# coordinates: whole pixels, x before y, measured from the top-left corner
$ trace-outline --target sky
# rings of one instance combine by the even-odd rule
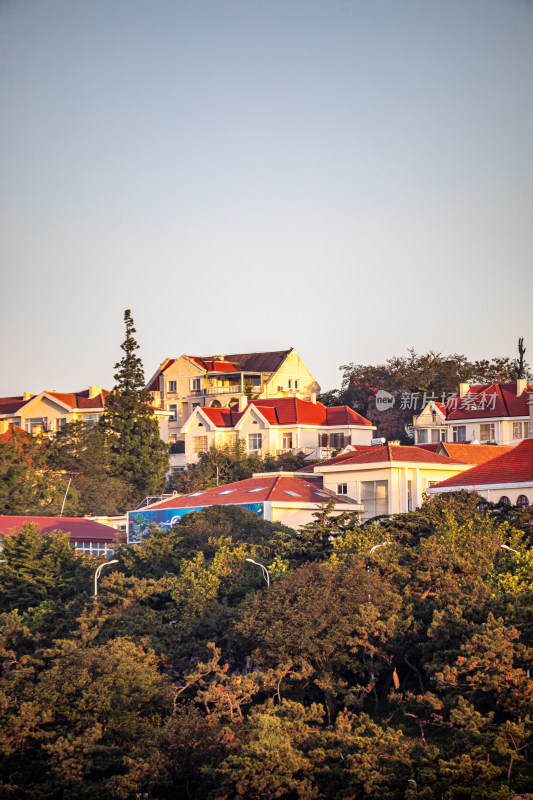
[[[419,352],[463,353],[473,359],[516,354],[517,339],[523,335],[533,365],[533,0],[45,0],[0,0],[0,335],[2,343],[0,397],[44,390],[79,391],[93,384],[110,388],[124,335],[123,310],[131,308],[147,380],[165,357],[296,349],[324,390],[340,386],[340,365],[380,363],[413,347]]]

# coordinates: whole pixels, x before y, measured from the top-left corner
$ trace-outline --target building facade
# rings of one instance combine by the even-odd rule
[[[513,382],[474,386],[467,383],[460,384],[459,392],[444,403],[433,401],[428,402],[419,415],[412,418],[415,435],[415,444],[437,443],[441,441],[453,443],[470,442],[487,443],[505,446],[513,446],[533,435],[533,387],[524,379]]]

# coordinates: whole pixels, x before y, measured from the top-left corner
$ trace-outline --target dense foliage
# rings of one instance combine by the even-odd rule
[[[187,470],[171,478],[169,482],[171,488],[183,494],[187,494],[219,485],[251,478],[256,473],[284,470],[291,471],[301,469],[304,464],[310,464],[304,460],[304,454],[288,452],[276,457],[268,455],[264,458],[258,455],[247,453],[245,441],[239,440],[233,444],[219,445],[212,445],[206,452],[200,453],[197,463],[190,465]]]
[[[531,510],[492,508],[467,493],[430,500],[420,510],[360,526],[352,514],[333,519],[327,510],[297,533],[237,508],[212,508],[186,517],[170,531],[158,531],[133,549],[122,547],[116,564],[104,570],[97,599],[91,597],[93,571],[98,564],[75,556],[61,536],[39,537],[29,525],[6,541],[0,564],[0,795],[10,798],[65,800],[72,798],[132,798],[218,800],[233,798],[351,798],[508,800],[533,784],[533,682],[529,675],[533,653],[533,559]],[[260,570],[248,558],[268,566],[272,585],[267,589]]]

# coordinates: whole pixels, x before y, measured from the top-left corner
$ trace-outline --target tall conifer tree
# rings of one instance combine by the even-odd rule
[[[139,499],[146,495],[158,492],[163,488],[165,474],[168,469],[168,447],[160,438],[158,423],[150,406],[151,398],[149,391],[145,387],[144,372],[141,360],[135,351],[140,348],[134,337],[135,329],[130,309],[124,312],[126,335],[121,347],[124,352],[122,359],[115,365],[116,372],[114,376],[116,384],[106,401],[106,413],[103,418],[103,424],[107,434],[111,460],[111,474],[132,486],[132,499]]]

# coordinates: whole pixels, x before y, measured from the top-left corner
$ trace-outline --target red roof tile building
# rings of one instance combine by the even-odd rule
[[[448,398],[444,404],[433,400],[428,401],[419,415],[414,417],[415,444],[437,443],[441,441],[456,443],[466,442],[489,443],[505,446],[513,446],[533,435],[533,388],[524,378],[514,382],[480,385],[460,384],[459,392]]]
[[[210,506],[233,505],[247,509],[272,522],[278,522],[296,528],[313,520],[313,514],[332,500],[336,503],[334,513],[362,511],[361,505],[348,498],[340,496],[323,488],[322,478],[318,475],[297,476],[290,472],[257,474],[247,480],[231,483],[181,496],[177,496],[128,513],[128,543],[135,544],[146,535],[152,523],[163,528],[170,528],[184,515]]]
[[[355,451],[350,454],[344,453],[337,457],[313,466],[313,474],[322,476],[324,489],[349,498],[363,505],[362,521],[378,516],[406,512],[420,506],[424,495],[430,487],[448,477],[464,472],[470,466],[462,462],[415,446],[386,445]]]
[[[56,432],[69,422],[80,420],[88,422],[96,422],[105,411],[105,399],[109,392],[99,387],[90,387],[87,390],[75,393],[61,393],[53,391],[43,391],[38,394],[26,393],[19,397],[0,398],[0,433],[7,432],[10,426],[17,426],[30,434]]]
[[[243,410],[252,398],[263,399],[295,397],[304,400],[310,400],[318,394],[320,387],[294,348],[288,350],[253,353],[201,356],[183,355],[178,358],[166,358],[147,384],[156,405],[170,413],[169,428],[169,442],[173,444],[184,439],[182,428],[194,410],[198,407]],[[185,457],[175,454],[171,459],[171,467],[175,470],[185,467]]]
[[[242,441],[247,452],[265,456],[270,454],[278,456],[289,451],[300,452],[313,459],[322,459],[349,445],[370,445],[375,428],[369,421],[347,406],[326,407],[322,403],[302,400],[296,397],[252,400],[241,412],[236,408],[197,408],[182,427],[182,435],[185,440],[185,451],[186,463],[194,463],[202,452],[206,452],[212,445],[227,445]]]
[[[448,478],[431,487],[428,493],[433,494],[464,489],[477,492],[491,502],[507,502],[511,504],[526,507],[533,502],[533,439],[528,439],[494,459],[489,460],[479,464],[464,472]]]
[[[9,536],[15,530],[19,529],[26,523],[31,523],[37,525],[41,533],[51,533],[56,531],[68,534],[71,546],[84,555],[95,556],[106,556],[111,554],[117,545],[117,532],[110,527],[84,518],[58,517],[14,516],[0,515],[0,537]]]

